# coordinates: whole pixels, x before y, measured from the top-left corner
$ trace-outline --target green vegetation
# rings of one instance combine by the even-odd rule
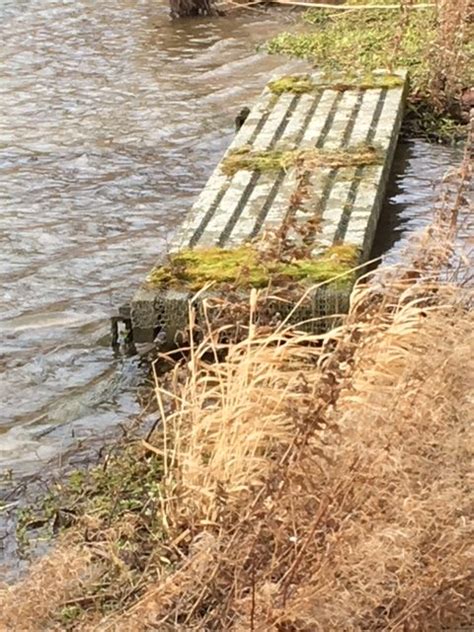
[[[294,150],[274,150],[252,151],[251,147],[242,147],[230,152],[222,161],[221,165],[221,169],[224,174],[230,176],[241,170],[268,172],[277,171],[281,169],[287,170],[295,164],[299,152]]]
[[[133,441],[126,450],[120,450],[117,455],[111,455],[104,465],[93,467],[86,471],[77,470],[71,473],[65,485],[56,485],[45,498],[39,511],[32,514],[30,509],[24,514],[17,527],[22,531],[45,525],[55,531],[76,521],[86,514],[98,520],[121,519],[132,513],[139,512],[144,516],[155,516],[153,511],[144,511],[144,507],[156,506],[158,487],[162,472],[162,461],[154,455],[145,455]],[[148,524],[146,527],[158,531],[161,525]]]
[[[296,94],[301,94],[311,92],[315,87],[314,83],[309,75],[296,75],[292,76],[285,76],[273,81],[268,84],[269,89],[273,94],[280,95],[289,92]]]
[[[297,165],[303,170],[310,171],[322,166],[334,168],[339,168],[355,166],[366,166],[383,163],[383,155],[377,147],[364,143],[341,150],[314,149],[306,150],[276,150],[254,151],[249,147],[240,148],[228,154],[221,164],[222,173],[231,176],[241,170],[268,172],[282,170],[287,170],[291,167]]]
[[[276,95],[287,93],[301,94],[323,89],[333,89],[341,92],[352,89],[366,90],[371,89],[392,89],[403,85],[404,80],[400,75],[392,73],[365,73],[358,76],[352,72],[350,75],[344,76],[344,80],[335,80],[328,75],[326,79],[325,76],[322,81],[314,82],[309,75],[300,75],[284,76],[269,83],[268,86],[271,92]]]
[[[310,32],[296,33],[282,33],[268,42],[267,49],[269,53],[278,53],[309,60],[319,69],[332,73],[339,71],[355,76],[360,73],[367,74],[384,67],[390,72],[393,68],[406,67],[410,73],[411,87],[407,120],[415,131],[437,140],[454,140],[465,135],[461,97],[463,89],[472,85],[472,73],[469,61],[474,53],[473,38],[468,35],[467,2],[450,0],[438,10],[429,8],[406,11],[368,9],[349,11],[337,11],[329,9],[311,9],[305,13],[304,20],[311,28]],[[390,4],[392,0],[377,0],[376,4],[386,3]]]
[[[163,516],[159,509],[162,499],[163,459],[141,442],[132,442],[116,446],[114,454],[109,455],[105,462],[86,471],[75,470],[64,483],[56,485],[37,507],[28,509],[20,515],[17,528],[19,542],[25,553],[39,540],[44,541],[61,532],[66,535],[75,530],[76,534],[92,556],[92,562],[106,563],[105,571],[86,587],[82,596],[76,602],[73,598],[59,610],[55,618],[56,622],[67,627],[60,629],[75,629],[74,624],[84,613],[83,606],[92,605],[104,614],[133,599],[135,592],[140,590],[147,567],[167,566],[160,545],[167,527],[163,522]],[[73,537],[70,545],[76,543]]]
[[[379,68],[389,68],[393,65],[408,67],[415,81],[427,80],[427,61],[422,58],[423,48],[428,41],[433,41],[435,34],[435,15],[432,10],[418,11],[412,17],[404,39],[395,61],[391,57],[395,51],[389,45],[393,38],[399,17],[398,12],[371,10],[335,14],[329,9],[312,9],[305,14],[304,20],[315,27],[315,31],[303,33],[283,33],[277,36],[268,43],[268,52],[273,53],[281,53],[314,61],[318,67],[326,71],[371,72]],[[322,23],[318,18],[322,13],[329,18]]]
[[[157,287],[182,287],[196,292],[209,283],[228,284],[241,289],[251,287],[260,288],[265,287],[272,283],[276,285],[291,282],[304,282],[308,284],[329,281],[338,275],[346,275],[336,283],[346,286],[354,281],[354,275],[349,273],[358,263],[358,249],[352,245],[344,244],[330,247],[316,259],[304,258],[288,262],[280,261],[275,258],[265,258],[255,247],[248,245],[226,250],[218,248],[187,250],[170,256],[167,265],[155,268],[147,279],[150,285]]]

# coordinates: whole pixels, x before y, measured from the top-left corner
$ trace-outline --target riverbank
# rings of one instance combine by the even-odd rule
[[[4,150],[0,164],[0,189],[5,199],[2,210],[0,326],[3,332],[0,368],[0,469],[18,480],[29,479],[64,462],[77,447],[97,439],[97,429],[106,436],[141,411],[134,394],[143,376],[134,359],[111,358],[108,338],[110,313],[129,299],[157,258],[166,251],[168,238],[201,189],[234,134],[234,118],[242,106],[250,104],[273,73],[305,72],[305,64],[255,51],[255,47],[280,32],[300,29],[299,18],[287,8],[229,13],[228,18],[169,21],[167,4],[107,1],[98,6],[84,0],[39,0],[37,10],[29,3],[7,2],[0,7],[0,31],[4,45],[0,52],[0,77],[5,94],[0,130]],[[399,145],[391,187],[375,252],[396,261],[408,234],[427,224],[432,196],[432,183],[457,157],[457,149],[414,140]],[[24,36],[30,38],[31,52],[24,54]],[[39,72],[43,81],[32,83],[30,77]]]
[[[399,67],[409,69],[411,87],[405,119],[405,133],[409,136],[425,137],[431,141],[452,143],[465,138],[470,109],[474,104],[472,64],[473,50],[472,8],[467,0],[451,0],[433,3],[402,1],[398,10],[392,0],[348,0],[351,9],[311,8],[302,16],[307,26],[304,32],[284,32],[271,39],[267,45],[268,52],[282,54],[309,61],[320,70],[369,73],[378,68],[394,69]]]
[[[2,591],[0,601],[4,629],[144,630],[209,629],[258,630],[355,629],[461,627],[469,621],[467,607],[473,585],[468,560],[469,448],[467,423],[472,406],[472,314],[469,310],[470,291],[465,282],[466,255],[456,242],[456,226],[470,220],[463,202],[471,176],[468,154],[459,172],[446,179],[431,225],[411,242],[400,265],[378,269],[369,285],[359,284],[352,296],[351,309],[342,326],[322,337],[312,337],[284,324],[273,330],[259,331],[250,317],[246,340],[216,347],[216,331],[191,348],[165,380],[157,380],[157,396],[163,422],[162,430],[130,445],[90,473],[74,475],[46,504],[51,519],[63,515],[69,524],[52,554],[37,563],[23,582]],[[260,297],[252,293],[250,315]],[[225,358],[219,364],[209,361],[217,355]]]

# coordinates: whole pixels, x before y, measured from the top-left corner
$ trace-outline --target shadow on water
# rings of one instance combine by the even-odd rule
[[[397,263],[410,235],[427,225],[432,217],[432,210],[439,194],[437,186],[449,168],[459,163],[462,158],[462,149],[429,144],[419,140],[399,142],[396,152],[384,203],[380,217],[372,251],[371,258],[382,257],[386,263]],[[461,231],[461,239],[469,236]]]

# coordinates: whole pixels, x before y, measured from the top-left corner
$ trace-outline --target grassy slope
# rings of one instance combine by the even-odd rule
[[[281,53],[310,60],[319,68],[330,71],[337,70],[367,72],[379,68],[405,67],[409,69],[411,80],[411,93],[409,98],[411,131],[424,134],[429,138],[449,141],[464,137],[462,93],[464,89],[473,85],[472,65],[474,33],[469,21],[469,9],[467,0],[447,0],[440,9],[426,9],[412,10],[407,13],[391,10],[372,10],[338,11],[319,9],[308,10],[303,19],[310,26],[304,34],[282,33],[269,42],[267,48],[270,53]],[[393,4],[392,0],[364,0],[363,4]],[[362,4],[353,0],[349,4]]]

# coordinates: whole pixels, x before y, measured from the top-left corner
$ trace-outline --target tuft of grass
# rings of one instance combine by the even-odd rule
[[[168,264],[154,269],[148,277],[148,283],[155,287],[178,287],[192,291],[198,291],[210,283],[220,285],[228,284],[237,289],[253,288],[263,288],[271,284],[276,285],[291,282],[302,282],[309,284],[329,281],[335,277],[344,275],[344,280],[339,279],[335,284],[346,286],[354,281],[354,276],[349,272],[358,265],[359,251],[355,246],[347,244],[328,247],[319,257],[295,259],[289,262],[281,261],[276,258],[263,256],[257,248],[251,245],[246,245],[232,249],[217,248],[186,250],[170,255]]]
[[[270,150],[254,151],[249,147],[239,148],[229,153],[223,160],[221,164],[221,170],[226,175],[231,176],[241,170],[268,172],[287,170],[296,165],[303,171],[314,170],[322,166],[326,167],[337,168],[356,166],[367,166],[383,163],[383,153],[377,147],[364,143],[355,146],[337,150],[319,149],[297,150]]]
[[[81,544],[72,542],[60,545],[32,567],[22,583],[13,587],[0,586],[0,629],[7,631],[35,632],[40,629],[53,629],[56,622],[61,621],[61,630],[67,630],[64,624],[80,613],[66,603],[70,601],[80,601],[83,595],[83,582],[94,576],[92,557],[89,550]],[[42,622],[48,619],[48,627],[43,627]]]

